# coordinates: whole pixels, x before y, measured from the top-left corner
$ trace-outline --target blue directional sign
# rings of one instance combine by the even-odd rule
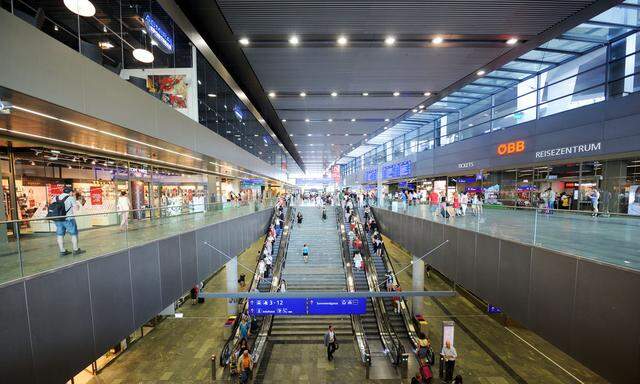
[[[284,298],[282,299],[249,299],[249,314],[258,316],[265,315],[307,315],[307,298]]]
[[[278,316],[287,315],[326,315],[343,314],[347,315],[354,314],[362,314],[366,313],[366,298],[285,298],[281,299],[249,299],[249,315],[256,316],[274,315]]]
[[[366,298],[310,298],[308,302],[308,315],[323,315],[346,314],[356,314],[361,315],[366,313]]]

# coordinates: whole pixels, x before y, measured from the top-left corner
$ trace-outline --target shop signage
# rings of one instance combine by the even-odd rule
[[[525,151],[525,141],[521,140],[511,142],[499,144],[497,148],[497,154],[501,156],[514,154],[521,153]]]
[[[167,54],[172,54],[174,51],[174,44],[172,36],[167,30],[161,22],[155,18],[152,14],[147,12],[143,16],[146,31],[153,41],[154,41],[158,44],[157,47],[162,51]]]
[[[101,187],[95,186],[91,186],[90,189],[90,197],[91,205],[102,205],[103,203],[103,191]]]
[[[586,153],[593,152],[597,152],[601,151],[602,147],[602,142],[595,142],[586,144],[569,146],[542,150],[536,152],[535,158],[545,158],[562,156],[576,154]]]
[[[475,166],[475,163],[473,162],[466,162],[464,163],[459,163],[458,166],[459,169],[464,169],[471,168]]]

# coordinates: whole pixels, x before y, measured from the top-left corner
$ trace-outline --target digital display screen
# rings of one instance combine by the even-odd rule
[[[412,164],[410,160],[406,160],[401,162],[384,166],[382,168],[382,179],[393,179],[398,178],[407,177],[411,176],[412,172]]]
[[[258,316],[265,315],[296,315],[300,316],[305,315],[331,315],[342,314],[347,315],[356,314],[360,315],[366,313],[366,302],[367,298],[285,298],[281,299],[249,299],[249,314]]]

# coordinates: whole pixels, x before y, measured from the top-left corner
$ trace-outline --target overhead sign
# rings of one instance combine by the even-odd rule
[[[168,31],[160,21],[155,18],[152,14],[147,12],[143,16],[146,31],[153,41],[157,42],[157,46],[163,53],[170,54],[174,53],[174,43],[172,35]]]
[[[511,142],[499,144],[497,148],[497,154],[501,156],[514,154],[521,153],[525,151],[525,141],[521,140]]]
[[[407,177],[411,176],[412,172],[412,164],[410,160],[407,160],[400,162],[383,166],[382,169],[382,179],[391,179]]]
[[[364,181],[367,182],[376,182],[378,174],[377,169],[373,169],[365,171],[364,176]]]
[[[602,142],[595,142],[586,144],[561,147],[554,148],[537,151],[535,157],[536,159],[543,158],[556,157],[568,155],[586,153],[593,152],[597,152],[601,151],[602,147]]]
[[[490,304],[488,304],[487,309],[487,313],[490,314],[498,314],[502,312],[501,308]]]
[[[367,298],[285,298],[281,299],[249,299],[249,314],[258,316],[271,315],[336,315],[340,314],[345,315],[357,314],[360,315],[366,313],[366,302]]]

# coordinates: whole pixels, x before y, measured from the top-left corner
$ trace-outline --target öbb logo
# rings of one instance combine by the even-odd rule
[[[497,154],[501,156],[524,152],[525,148],[525,143],[523,140],[514,141],[514,142],[503,143],[497,146]]]

